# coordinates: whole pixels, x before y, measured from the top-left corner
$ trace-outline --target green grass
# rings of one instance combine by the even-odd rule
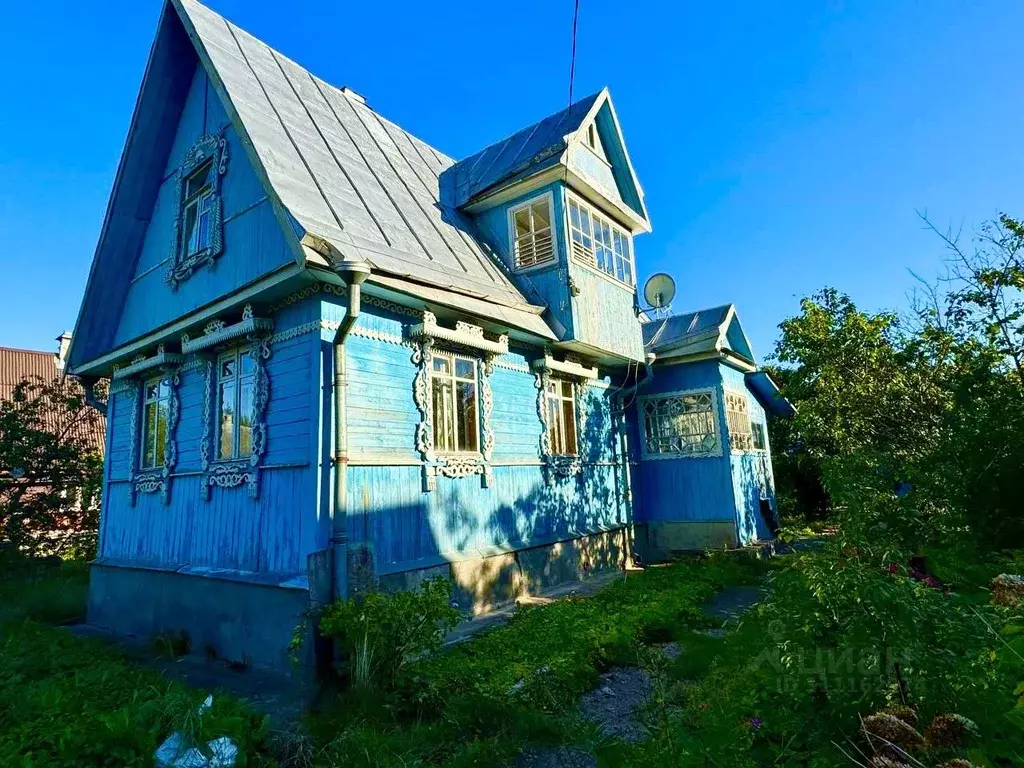
[[[515,755],[525,744],[574,744],[600,752],[609,746],[592,725],[578,721],[573,714],[576,698],[594,686],[600,673],[615,665],[657,666],[663,657],[651,645],[689,636],[694,628],[711,626],[700,605],[725,586],[753,582],[764,566],[735,556],[716,556],[630,574],[589,598],[569,598],[544,606],[518,611],[507,625],[416,664],[401,690],[374,694],[348,692],[311,719],[311,728],[323,751],[323,764],[352,766],[493,765]]]
[[[207,693],[190,689],[128,659],[114,645],[74,636],[66,630],[53,626],[82,618],[88,581],[87,568],[79,563],[45,567],[20,566],[6,571],[0,581],[0,766],[152,766],[154,749],[173,731],[182,730],[200,744],[226,734],[240,744],[244,764],[269,764],[264,745],[265,722],[229,696],[216,695],[213,708],[199,719],[194,714]]]

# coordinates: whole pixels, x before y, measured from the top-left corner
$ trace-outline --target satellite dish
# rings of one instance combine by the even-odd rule
[[[670,305],[675,295],[676,289],[675,282],[671,276],[665,273],[657,273],[648,278],[644,286],[644,297],[648,305],[656,309],[663,309]]]

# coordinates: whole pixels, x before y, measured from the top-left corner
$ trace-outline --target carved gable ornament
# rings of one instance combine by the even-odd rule
[[[166,280],[174,290],[203,265],[211,266],[223,250],[223,204],[220,180],[226,172],[228,159],[228,146],[224,136],[209,134],[201,137],[191,147],[176,174],[175,191],[176,213],[172,230],[171,254],[169,254]]]

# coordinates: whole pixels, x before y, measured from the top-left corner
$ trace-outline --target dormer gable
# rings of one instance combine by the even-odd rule
[[[640,185],[631,162],[609,92],[604,89],[454,164],[442,176],[442,194],[451,205],[473,213],[480,213],[558,180],[595,205],[601,208],[633,234],[651,231]]]

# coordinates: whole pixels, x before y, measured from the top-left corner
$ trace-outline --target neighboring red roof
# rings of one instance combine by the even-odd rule
[[[8,400],[12,398],[15,386],[23,380],[37,377],[46,382],[51,382],[61,374],[56,364],[58,358],[54,353],[30,350],[0,347],[0,400]],[[105,419],[102,414],[93,411],[96,417],[83,422],[79,427],[85,438],[102,454],[104,450]],[[56,431],[66,423],[67,414],[53,413],[49,426]]]

